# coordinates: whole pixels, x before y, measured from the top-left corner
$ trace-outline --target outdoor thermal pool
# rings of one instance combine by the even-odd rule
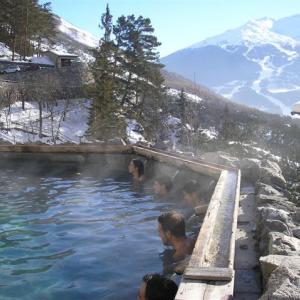
[[[162,262],[159,255],[164,249],[157,233],[157,218],[160,213],[174,208],[174,203],[153,201],[152,194],[136,188],[124,173],[107,171],[105,164],[94,165],[92,169],[72,164],[61,163],[33,164],[34,156],[28,156],[26,162],[11,163],[2,158],[0,173],[1,188],[0,195],[0,296],[1,300],[15,299],[30,300],[44,299],[85,300],[102,299],[117,300],[136,299],[136,293],[142,277],[147,272],[162,272]],[[100,172],[105,169],[105,175]]]

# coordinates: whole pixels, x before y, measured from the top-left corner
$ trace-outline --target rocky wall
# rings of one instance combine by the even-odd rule
[[[258,242],[258,249],[260,256],[260,264],[263,280],[264,292],[260,299],[263,300],[281,300],[286,299],[293,300],[300,299],[300,208],[288,200],[289,194],[286,188],[286,181],[279,166],[276,162],[265,159],[245,158],[239,159],[223,152],[205,153],[201,158],[207,161],[240,168],[243,180],[254,183],[256,191],[255,195],[257,210],[257,215],[256,238]]]

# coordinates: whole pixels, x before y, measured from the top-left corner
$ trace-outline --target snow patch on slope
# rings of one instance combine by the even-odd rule
[[[184,92],[185,95],[187,99],[188,100],[192,102],[194,102],[198,103],[204,100],[200,97],[194,94]],[[169,88],[167,91],[167,93],[171,96],[176,96],[180,97],[179,96],[181,92],[181,91],[175,89]]]
[[[86,31],[80,29],[76,27],[70,23],[60,18],[59,19],[60,23],[58,27],[59,30],[67,35],[72,39],[80,43],[89,47],[94,48],[98,47],[99,43],[99,40],[90,33]]]
[[[247,82],[243,81],[235,80],[230,82],[225,85],[217,87],[214,88],[214,91],[219,94],[220,94],[226,98],[230,99],[234,98],[234,95],[240,91],[243,87],[245,87]]]
[[[50,110],[43,106],[42,117],[42,132],[43,136],[39,138],[39,108],[37,102],[26,102],[24,111],[22,108],[22,102],[17,102],[11,105],[10,109],[7,107],[0,110],[0,125],[1,123],[0,138],[3,140],[13,144],[20,143],[25,143],[40,142],[48,144],[58,144],[66,142],[80,143],[82,137],[88,128],[89,108],[91,104],[91,101],[86,99],[74,99],[69,101],[63,100],[57,101],[57,106],[52,106],[53,116],[53,121],[51,121]],[[66,111],[65,118],[63,118],[63,112]]]
[[[135,120],[131,119],[128,119],[126,120],[127,124],[126,131],[127,137],[130,143],[133,144],[140,142],[147,142],[142,134],[144,130],[140,124]]]
[[[11,59],[12,53],[10,49],[5,44],[0,42],[0,59],[2,59],[6,60]]]

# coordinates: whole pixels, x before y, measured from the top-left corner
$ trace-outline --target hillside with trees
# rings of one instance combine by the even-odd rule
[[[56,33],[55,30],[56,26],[55,19],[51,11],[50,2],[43,4],[44,5],[39,4],[37,0],[0,0],[0,41],[9,46],[12,52],[12,60],[15,60],[17,52],[23,60],[27,57],[40,52],[40,50],[42,39],[53,37]]]

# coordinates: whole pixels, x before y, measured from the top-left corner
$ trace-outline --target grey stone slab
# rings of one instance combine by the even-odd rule
[[[261,275],[259,271],[257,270],[235,270],[235,285],[234,287],[235,293],[247,293],[251,294],[252,293],[261,294],[262,290],[261,281]]]

